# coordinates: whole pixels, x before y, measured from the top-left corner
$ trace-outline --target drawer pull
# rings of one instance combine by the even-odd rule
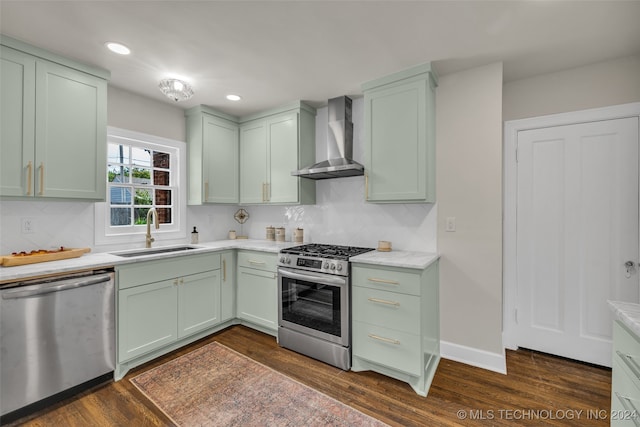
[[[38,195],[42,196],[43,194],[44,196],[44,162],[41,162],[39,169],[40,169],[40,183]]]
[[[29,161],[27,167],[27,190],[26,195],[31,195],[32,180],[33,174],[33,166],[31,161]]]
[[[400,345],[400,341],[394,339],[382,337],[372,334],[368,334],[369,337],[373,339],[388,343],[396,345]]]
[[[399,285],[399,282],[392,280],[381,279],[375,278],[367,278],[367,280],[372,282],[379,283],[394,285]]]
[[[398,302],[381,299],[370,297],[367,299],[372,302],[377,303],[394,306],[396,307],[400,307],[400,303]]]
[[[267,263],[263,261],[249,260],[248,261],[249,264],[260,265],[264,265]]]
[[[616,353],[632,372],[636,377],[639,381],[640,379],[640,370],[637,363],[635,362],[634,358],[630,355],[625,354],[617,350]]]
[[[637,414],[639,414],[638,410],[633,403],[631,399],[616,392],[615,393],[616,396],[621,403],[625,410],[630,413],[632,421],[636,427],[640,427],[640,420]]]
[[[223,282],[226,282],[226,259],[223,258],[222,260],[223,270]]]

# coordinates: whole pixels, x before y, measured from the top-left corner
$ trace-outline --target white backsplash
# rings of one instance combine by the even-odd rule
[[[226,239],[230,228],[256,239],[266,239],[266,226],[285,226],[287,238],[290,242],[293,228],[304,228],[304,241],[370,247],[376,247],[378,240],[392,241],[393,249],[432,252],[436,252],[437,210],[434,204],[371,204],[364,201],[364,178],[360,176],[316,181],[317,191],[316,205],[294,206],[244,206],[251,216],[242,227],[233,218],[238,206],[192,206],[187,209],[187,236],[182,240],[162,241],[157,237],[157,245],[189,243],[193,226],[197,226],[200,242]],[[139,244],[123,246],[95,245],[94,228],[94,204],[89,202],[35,201],[3,201],[0,205],[0,254],[39,248],[49,249],[61,246],[72,247],[91,247],[95,253],[143,246],[145,240],[142,235]],[[362,137],[363,99],[353,99],[354,147],[353,158],[362,164],[364,155]],[[327,107],[318,109],[316,120],[316,156],[318,161],[326,159]],[[35,231],[29,234],[21,233],[21,222],[23,218],[31,218]]]

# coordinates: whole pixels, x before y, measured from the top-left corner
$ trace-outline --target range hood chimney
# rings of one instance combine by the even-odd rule
[[[359,163],[352,160],[353,148],[353,124],[351,120],[352,114],[352,100],[346,96],[342,96],[328,100],[328,127],[327,150],[327,160],[315,164],[300,170],[292,172],[291,175],[316,180],[343,177],[358,176],[364,174],[364,166]]]

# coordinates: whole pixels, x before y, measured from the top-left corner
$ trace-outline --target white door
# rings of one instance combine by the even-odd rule
[[[518,346],[611,367],[611,341],[613,317],[606,300],[639,302],[639,286],[637,266],[629,270],[624,266],[626,261],[639,262],[638,171],[638,118],[634,117],[522,131],[518,132],[517,141],[517,341]]]

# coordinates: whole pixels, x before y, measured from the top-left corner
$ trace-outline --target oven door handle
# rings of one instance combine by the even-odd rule
[[[326,284],[331,285],[344,286],[347,284],[347,280],[345,278],[328,276],[326,275],[320,275],[312,273],[306,273],[302,274],[278,268],[278,274],[284,277],[301,280],[307,281],[311,281],[316,282],[320,284]]]

